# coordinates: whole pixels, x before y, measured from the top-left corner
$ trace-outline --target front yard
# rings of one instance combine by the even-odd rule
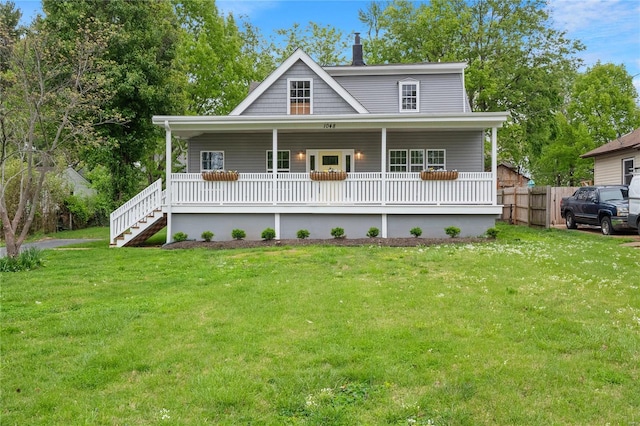
[[[520,424],[631,424],[640,422],[640,250],[619,245],[622,240],[559,230],[540,231],[501,225],[497,242],[405,248],[317,246],[227,250],[164,250],[157,248],[107,249],[107,239],[75,249],[49,251],[44,268],[31,272],[1,274],[1,424],[59,425],[78,424],[219,424],[400,425],[433,424],[469,425]]]

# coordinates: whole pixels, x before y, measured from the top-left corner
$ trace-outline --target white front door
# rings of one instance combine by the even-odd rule
[[[353,166],[354,150],[319,150],[307,150],[307,171],[343,171],[350,172],[354,171]]]

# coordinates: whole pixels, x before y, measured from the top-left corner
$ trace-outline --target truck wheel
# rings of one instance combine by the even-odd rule
[[[566,226],[568,229],[575,229],[578,227],[577,226],[574,215],[570,212],[566,212],[565,216],[565,220]]]
[[[602,233],[604,235],[611,235],[614,233],[614,229],[613,229],[610,217],[606,216],[604,216],[601,220],[600,224]]]

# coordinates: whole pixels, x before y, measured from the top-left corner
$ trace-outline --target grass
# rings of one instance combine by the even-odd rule
[[[479,244],[409,248],[287,247],[229,251],[138,249],[108,249],[106,241],[86,245],[90,250],[48,250],[44,269],[1,275],[2,424],[176,424],[357,425],[631,424],[640,422],[640,266],[638,249],[620,246],[620,240],[570,231],[540,231],[501,225],[498,241]]]

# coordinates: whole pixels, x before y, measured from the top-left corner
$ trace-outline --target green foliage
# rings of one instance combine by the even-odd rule
[[[185,241],[188,239],[188,235],[186,233],[182,232],[178,232],[173,235],[173,241],[176,242],[180,242]]]
[[[94,214],[94,212],[89,204],[88,200],[75,195],[70,195],[65,198],[64,203],[66,210],[72,215],[73,227],[85,228],[90,219]]]
[[[276,237],[276,233],[274,229],[270,228],[266,228],[266,229],[262,231],[261,236],[262,239],[268,241],[272,240]]]
[[[333,237],[337,239],[346,237],[344,229],[340,227],[335,227],[330,232]]]
[[[449,226],[444,229],[446,234],[452,238],[454,238],[458,236],[460,234],[461,230],[459,227],[453,226]]]
[[[238,240],[240,240],[246,238],[246,234],[244,230],[240,229],[233,229],[231,233],[232,238]]]
[[[379,229],[376,227],[370,227],[366,235],[367,237],[374,238],[378,236],[379,234]]]
[[[305,239],[309,237],[310,236],[310,232],[308,230],[304,229],[301,229],[297,231],[297,235],[296,233],[298,239]]]
[[[321,66],[338,65],[345,64],[348,62],[344,54],[349,45],[348,41],[341,31],[331,26],[321,26],[314,22],[310,22],[303,30],[298,23],[294,23],[291,29],[280,29],[276,30],[276,34],[280,37],[274,48],[278,64],[282,62],[288,57],[299,47],[308,54]]]
[[[21,253],[16,257],[0,257],[0,272],[16,272],[33,270],[38,268],[43,265],[44,261],[43,255],[41,250],[35,247],[30,247],[20,252]]]
[[[211,241],[214,236],[214,233],[210,231],[204,231],[201,235],[204,241],[209,242]]]
[[[488,238],[495,239],[499,233],[499,231],[497,228],[493,228],[494,227],[487,229],[487,231],[485,233]]]
[[[409,230],[410,234],[417,238],[421,236],[422,234],[422,229],[419,227],[415,227]]]

